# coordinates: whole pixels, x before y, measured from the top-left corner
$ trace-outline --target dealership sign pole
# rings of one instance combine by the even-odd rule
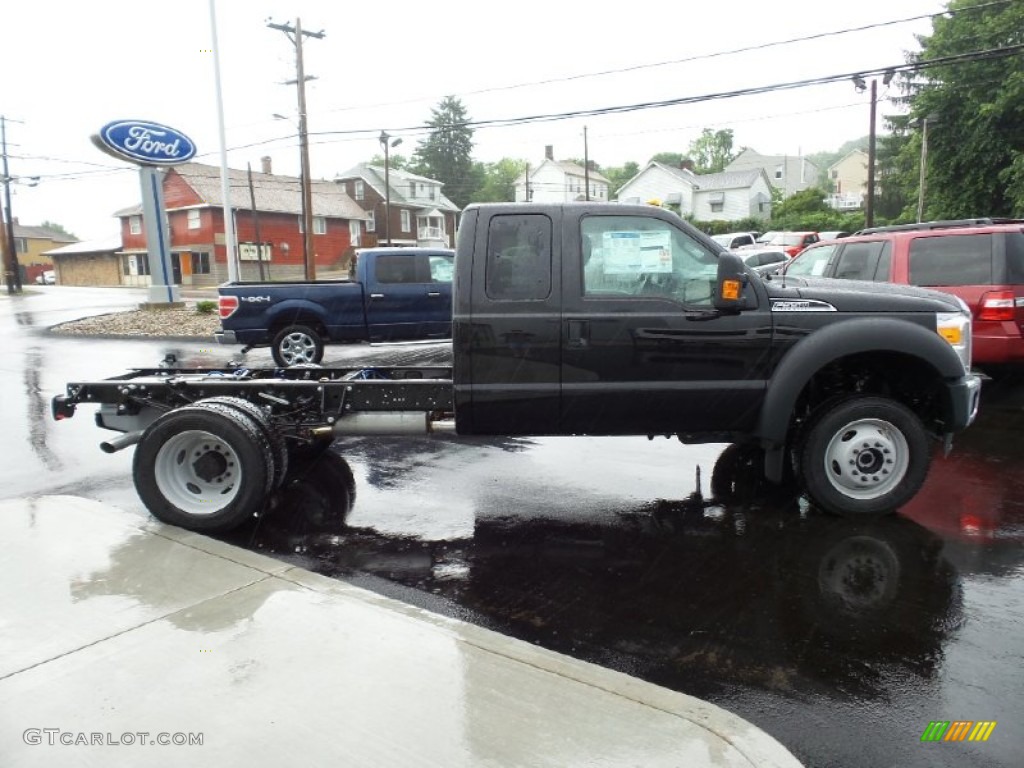
[[[163,168],[183,164],[195,155],[195,145],[187,136],[172,128],[153,122],[137,120],[122,120],[108,123],[91,139],[102,151],[138,165],[151,277],[148,298],[151,305],[180,304],[180,287],[174,282],[167,219],[162,188]]]

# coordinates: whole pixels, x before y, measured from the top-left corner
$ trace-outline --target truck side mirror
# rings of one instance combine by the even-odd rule
[[[743,261],[733,252],[720,252],[719,257],[713,306],[718,310],[725,312],[738,312],[745,308],[743,290],[747,283],[747,277]]]

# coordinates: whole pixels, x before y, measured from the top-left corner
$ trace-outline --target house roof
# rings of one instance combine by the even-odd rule
[[[41,255],[52,256],[57,256],[111,252],[119,251],[122,246],[122,239],[119,233],[105,238],[76,242],[57,248],[46,251]]]
[[[828,167],[830,171],[840,165],[850,158],[855,155],[861,155],[867,160],[868,155],[863,149],[855,148],[846,154]]]
[[[390,204],[426,210],[435,208],[451,212],[458,212],[460,208],[444,195],[440,190],[443,186],[442,182],[406,171],[389,168],[388,172],[391,189],[390,194]],[[336,176],[336,181],[342,181],[360,178],[382,197],[385,197],[385,170],[383,166],[373,166],[365,163],[361,163]],[[436,199],[428,201],[408,197],[396,186],[395,181],[415,181],[438,186],[439,191]]]
[[[751,169],[753,170],[694,175],[697,191],[721,190],[750,187],[763,172],[763,169]]]
[[[59,231],[47,227],[23,225],[15,221],[13,224],[13,233],[16,238],[21,238],[45,240],[49,240],[61,243],[72,243],[76,242],[76,238]]]
[[[302,214],[301,183],[298,177],[259,173],[253,170],[252,177],[256,207],[259,211]],[[366,219],[366,212],[359,206],[333,181],[313,180],[311,186],[312,209],[315,216],[345,219]],[[197,163],[187,163],[172,168],[195,192],[202,201],[201,207],[218,207],[223,205],[220,167]],[[247,170],[228,169],[230,206],[234,208],[251,209]],[[142,213],[141,203],[114,213],[118,217]]]
[[[569,161],[557,161],[546,159],[530,171],[531,178],[545,165],[554,166],[565,174],[577,176],[585,179],[587,172],[583,166]],[[589,180],[610,184],[609,180],[597,171],[591,170],[589,173]],[[526,179],[525,171],[516,178],[515,184],[525,183]]]

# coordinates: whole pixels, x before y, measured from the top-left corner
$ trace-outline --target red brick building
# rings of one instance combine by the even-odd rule
[[[251,206],[247,170],[229,170],[229,193],[239,251],[239,280],[300,279],[305,275],[301,185],[298,177],[272,175],[267,158],[261,172],[252,174],[256,205],[255,216]],[[228,280],[220,167],[188,162],[167,170],[163,183],[174,283],[186,286],[210,286]],[[335,182],[312,181],[313,245],[317,270],[342,269],[347,265],[367,214]],[[115,213],[121,220],[122,249],[118,253],[122,284],[148,285],[150,269],[141,204]],[[256,249],[256,217],[263,249]],[[256,255],[261,252],[263,276]]]

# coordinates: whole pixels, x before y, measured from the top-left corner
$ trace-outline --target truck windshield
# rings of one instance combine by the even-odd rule
[[[583,279],[584,295],[588,297],[637,296],[648,298],[669,298],[687,305],[707,305],[711,303],[717,271],[717,256],[681,230],[662,220],[643,216],[598,215],[586,217],[581,224],[581,240],[583,244]]]

